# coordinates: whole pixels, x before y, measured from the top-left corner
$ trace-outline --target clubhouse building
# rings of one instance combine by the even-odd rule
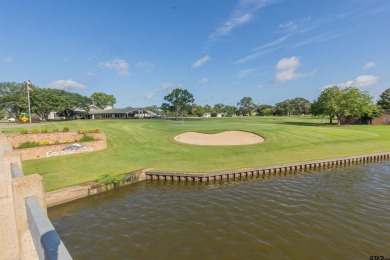
[[[72,117],[68,119],[77,119],[75,118],[84,119],[127,119],[148,118],[154,118],[158,115],[142,108],[133,108],[129,107],[116,109],[111,108],[101,109],[91,104],[89,111],[81,109],[74,109]],[[52,112],[47,119],[64,119],[56,117],[56,113]]]

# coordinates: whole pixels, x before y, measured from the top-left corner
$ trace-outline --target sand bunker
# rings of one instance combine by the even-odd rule
[[[240,131],[227,131],[222,133],[214,134],[205,134],[194,132],[190,132],[184,133],[174,137],[174,140],[183,143],[199,145],[244,145],[260,143],[266,139],[258,135],[252,133]]]

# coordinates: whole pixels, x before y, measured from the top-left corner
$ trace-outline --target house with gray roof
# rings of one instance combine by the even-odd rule
[[[74,111],[75,115],[85,119],[127,119],[136,118],[152,118],[157,116],[156,114],[150,111],[146,110],[142,108],[134,108],[130,107],[114,109],[100,109],[96,107],[91,106],[89,111],[88,112],[84,110],[76,110]]]

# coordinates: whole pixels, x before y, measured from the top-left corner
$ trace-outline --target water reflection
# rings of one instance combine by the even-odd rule
[[[387,245],[390,240],[390,176],[389,163],[384,163],[325,170],[309,173],[266,178],[251,178],[246,180],[208,183],[146,182],[136,184],[125,188],[51,208],[49,214],[58,232],[72,255],[76,259],[108,259],[112,258],[129,259],[173,259],[246,258],[250,259],[262,257],[283,259],[296,258],[367,258],[371,255],[382,255],[390,257],[390,250]]]

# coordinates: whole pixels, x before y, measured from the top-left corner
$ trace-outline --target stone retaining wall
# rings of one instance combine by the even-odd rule
[[[77,132],[55,132],[53,133],[45,133],[23,134],[6,135],[7,141],[11,143],[14,148],[25,142],[29,141],[31,142],[48,143],[48,145],[43,145],[38,147],[21,149],[15,149],[21,153],[22,160],[27,160],[45,158],[55,156],[62,156],[86,152],[98,151],[107,148],[106,137],[104,133],[87,133],[91,136],[99,140],[91,142],[76,142],[84,135]]]
[[[18,134],[6,135],[7,141],[11,143],[15,149],[17,147],[21,144],[27,141],[43,143],[45,141],[49,141],[49,144],[56,144],[56,142],[60,144],[67,143],[72,143],[76,141],[74,140],[78,140],[84,135],[77,132],[52,132],[50,133],[36,133],[22,134]],[[106,140],[105,133],[88,133],[87,135],[93,136],[96,139]]]

